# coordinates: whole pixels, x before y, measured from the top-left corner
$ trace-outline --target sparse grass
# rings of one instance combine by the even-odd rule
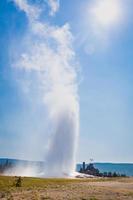
[[[16,177],[12,177],[0,176],[0,199],[7,200],[17,200],[21,199],[32,200],[67,200],[104,200],[111,199],[113,200],[119,198],[117,199],[124,200],[129,200],[133,199],[133,178],[104,178],[84,179],[59,179],[53,178],[49,179],[33,178],[25,178],[27,177],[22,178],[22,183],[21,187],[16,187],[14,183],[15,183]]]
[[[127,192],[127,196],[129,196],[133,197],[133,192],[129,192],[128,194]]]
[[[97,198],[93,197],[91,197],[90,200],[99,200]]]

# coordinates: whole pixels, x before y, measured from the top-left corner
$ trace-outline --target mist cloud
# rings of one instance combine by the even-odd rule
[[[41,8],[28,3],[28,1],[14,0],[15,3],[21,10],[25,12],[29,20],[29,29],[25,37],[24,44],[23,43],[24,48],[18,56],[13,66],[20,71],[24,71],[27,73],[34,73],[36,77],[36,83],[41,94],[42,100],[48,111],[48,118],[52,127],[51,134],[49,149],[47,155],[45,159],[47,164],[45,170],[44,175],[63,176],[63,174],[70,174],[74,172],[75,168],[76,154],[77,142],[79,130],[79,110],[78,95],[77,72],[77,65],[75,59],[75,53],[72,47],[73,37],[71,33],[69,24],[65,24],[61,27],[47,24],[49,23],[39,21],[40,13],[42,12]],[[59,2],[51,0],[49,4],[51,8],[51,16],[57,11],[59,7]],[[41,139],[45,139],[45,136]]]

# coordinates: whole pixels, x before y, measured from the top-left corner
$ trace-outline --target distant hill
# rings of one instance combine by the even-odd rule
[[[14,159],[4,158],[0,158],[0,164],[6,164],[7,162],[12,164],[12,166],[16,166],[17,165],[25,167],[31,165],[29,166],[34,166],[35,167],[36,166],[40,168],[42,168],[43,167],[45,163],[41,161],[32,161],[24,160]]]
[[[99,172],[116,172],[122,174],[126,174],[128,176],[133,176],[133,164],[129,163],[94,163],[95,168],[97,168],[101,171]],[[0,164],[3,164],[7,162],[8,160],[8,162],[14,164],[12,165],[17,165],[17,164],[25,166],[30,164],[31,165],[38,166],[40,167],[45,165],[45,163],[41,161],[32,161],[22,160],[12,159],[4,158],[0,158]],[[82,164],[77,164],[76,169],[78,172],[82,166]]]
[[[34,164],[33,165],[39,164],[37,165],[44,165],[44,162],[40,161],[30,161],[24,160],[14,159],[4,158],[0,158],[0,164],[3,164],[7,162],[11,163],[15,165],[21,164],[19,165],[23,164],[22,165]]]

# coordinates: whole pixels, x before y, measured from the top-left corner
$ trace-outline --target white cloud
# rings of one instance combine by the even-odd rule
[[[38,18],[40,14],[41,10],[39,8],[32,5],[28,4],[27,0],[13,0],[15,4],[19,7],[19,9],[25,12],[29,19],[33,20]]]
[[[51,9],[50,14],[52,17],[59,9],[59,0],[48,0],[49,5]]]
[[[38,18],[42,10],[42,8],[38,6],[38,7],[32,4],[30,4],[29,5],[28,0],[12,0],[19,8],[20,10],[24,11],[30,20],[33,20]],[[48,0],[47,2],[50,8],[50,11],[49,13],[52,17],[59,9],[59,0]]]

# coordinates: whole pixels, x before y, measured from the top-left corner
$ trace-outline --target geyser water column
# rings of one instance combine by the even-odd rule
[[[38,89],[42,95],[42,100],[48,111],[48,117],[52,130],[49,147],[47,155],[45,159],[45,165],[44,176],[55,176],[59,177],[67,175],[72,175],[75,169],[75,165],[77,142],[79,130],[79,109],[78,96],[77,89],[78,91],[77,76],[77,65],[75,61],[75,54],[72,47],[73,38],[70,29],[69,24],[66,24],[61,27],[52,25],[49,24],[40,20],[41,12],[43,12],[40,7],[29,3],[25,0],[13,0],[16,4],[21,10],[25,12],[29,20],[29,28],[25,37],[23,41],[23,46],[22,50],[15,62],[15,66],[20,69],[20,74],[22,70],[28,73],[33,73],[36,78],[38,84]],[[55,3],[57,2],[53,0]]]
[[[73,176],[73,173],[75,169],[75,147],[77,135],[76,134],[76,125],[75,114],[71,112],[73,111],[67,110],[62,111],[62,113],[58,115],[57,121],[55,125],[55,131],[51,144],[47,159],[46,160],[46,173],[45,171],[46,176],[50,177],[51,176],[62,176],[60,177],[67,176]]]
[[[51,121],[53,128],[53,135],[49,148],[48,154],[46,160],[46,168],[45,175],[48,176],[73,176],[75,169],[76,148],[78,135],[79,123],[79,119],[78,103],[76,99],[74,94],[70,95],[72,94],[66,92],[66,95],[64,92],[66,91],[59,92],[61,93],[53,98],[53,99],[59,98],[59,100],[57,99],[57,103],[55,100],[55,111],[53,114],[52,112]],[[53,112],[54,108],[50,110]]]

